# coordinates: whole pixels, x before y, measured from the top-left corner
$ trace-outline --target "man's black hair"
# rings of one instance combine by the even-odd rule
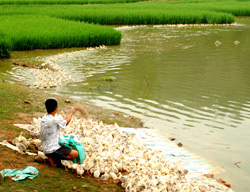
[[[54,99],[47,99],[45,103],[45,106],[48,113],[50,113],[54,111],[57,107],[57,101]]]

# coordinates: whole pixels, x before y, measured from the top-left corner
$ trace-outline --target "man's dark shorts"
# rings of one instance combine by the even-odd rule
[[[70,154],[72,149],[62,146],[62,147],[57,150],[54,152],[49,154],[45,154],[46,156],[51,158],[55,160],[57,164],[59,164],[57,163],[61,161],[59,160],[66,159],[66,157]]]

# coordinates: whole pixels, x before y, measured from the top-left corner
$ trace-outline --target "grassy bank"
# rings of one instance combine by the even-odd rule
[[[24,123],[31,123],[33,117],[38,117],[44,115],[46,112],[44,105],[44,102],[47,98],[54,97],[58,100],[59,106],[59,110],[66,112],[75,104],[79,102],[71,99],[71,103],[66,103],[64,99],[70,99],[64,97],[54,96],[41,90],[33,89],[29,88],[26,86],[18,84],[14,84],[3,81],[5,80],[0,80],[0,130],[12,131],[17,129],[12,124],[21,122]],[[101,121],[108,124],[113,124],[116,122],[119,126],[130,127],[143,127],[142,123],[138,118],[130,119],[122,114],[120,114],[110,110],[109,111],[92,105],[81,103],[86,109],[89,113],[91,118]]]
[[[19,169],[25,166],[31,166],[36,167],[40,174],[32,180],[28,179],[21,181],[12,181],[11,179],[3,180],[0,174],[0,191],[5,192],[36,192],[34,191],[43,192],[67,192],[74,191],[73,189],[75,186],[75,191],[82,192],[86,191],[97,192],[122,192],[125,190],[117,184],[113,183],[106,184],[101,181],[94,178],[86,174],[85,173],[84,178],[78,178],[72,171],[68,171],[68,172],[61,168],[56,168],[52,167],[47,164],[41,164],[34,162],[33,157],[26,155],[17,154],[13,151],[5,147],[0,145],[0,157],[1,159],[0,170],[8,168],[13,169]]]

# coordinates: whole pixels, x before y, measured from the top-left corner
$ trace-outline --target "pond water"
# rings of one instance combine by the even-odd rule
[[[2,78],[14,81],[33,83],[34,79],[30,70],[11,65],[12,59],[21,59],[32,60],[37,56],[41,56],[45,60],[50,56],[60,53],[73,52],[68,56],[57,60],[58,64],[69,72],[76,82],[50,91],[110,109],[123,112],[140,118],[145,122],[145,126],[157,129],[160,134],[176,138],[176,142],[181,142],[184,148],[205,158],[211,164],[225,170],[216,177],[221,177],[231,184],[234,191],[250,191],[250,187],[247,182],[250,181],[250,80],[250,18],[237,18],[237,24],[229,25],[186,26],[182,25],[172,26],[149,26],[117,27],[123,34],[121,45],[89,50],[85,49],[74,49],[52,50],[21,52],[13,52],[11,60],[0,61],[0,70]],[[103,76],[116,76],[116,82],[105,82],[98,80]],[[99,86],[106,90],[96,90]]]

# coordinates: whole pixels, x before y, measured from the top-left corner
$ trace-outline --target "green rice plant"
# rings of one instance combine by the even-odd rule
[[[11,54],[12,46],[10,39],[7,39],[1,32],[0,35],[0,59],[9,58],[10,58]]]
[[[150,3],[145,3],[123,4],[101,5],[87,5],[89,6],[81,5],[54,5],[48,6],[42,5],[12,6],[8,9],[0,8],[0,14],[10,15],[13,14],[25,14],[23,13],[32,14],[42,14],[64,19],[82,21],[86,22],[99,24],[104,25],[116,25],[157,24],[197,24],[202,23],[215,24],[230,23],[234,22],[234,18],[231,14],[227,13],[222,13],[210,10],[204,10],[198,9],[198,11],[193,8],[188,9],[185,6],[177,4],[171,4],[164,2],[154,2]]]
[[[169,2],[170,5],[171,3],[172,8],[176,7],[180,7],[184,8],[185,7],[189,9],[198,10],[210,11],[223,12],[232,14],[236,16],[250,16],[250,0],[185,0],[183,1]]]
[[[235,22],[235,18],[231,15],[242,16],[250,15],[250,1],[245,1],[243,2],[231,0],[220,0],[203,1],[199,0],[193,1],[186,0],[184,1],[154,2],[136,3],[131,4],[125,3],[125,4],[93,5],[24,5],[0,6],[0,15],[23,14],[41,14],[71,20],[83,21],[92,23],[96,23],[104,25],[121,25],[144,24],[176,24],[180,23],[184,24],[201,23],[211,23],[215,24],[230,23]]]
[[[104,5],[100,6],[88,7],[88,8],[80,6],[72,6],[69,8],[64,7],[62,12],[61,7],[54,9],[53,8],[53,12],[48,10],[48,14],[55,17],[72,20],[76,20],[93,23],[104,25],[130,25],[141,24],[145,25],[150,24],[197,24],[201,23],[210,24],[221,24],[225,22],[230,23],[234,22],[234,18],[231,14],[221,13],[213,11],[198,11],[182,9],[178,9],[178,7],[175,9],[169,8],[165,3],[165,7],[158,6],[152,7],[142,6],[144,4],[133,7],[127,5],[127,4],[123,6],[119,5],[109,6]],[[74,12],[71,11],[74,9]],[[153,3],[150,4],[153,5]]]
[[[230,3],[230,5],[222,5],[222,3],[219,3],[215,5],[211,5],[211,4],[206,5],[207,7],[207,9],[212,10],[217,12],[221,12],[230,13],[236,16],[250,16],[250,1],[246,2],[242,2],[239,6],[236,2]]]
[[[143,0],[0,0],[0,5],[4,5],[9,4],[7,5],[16,4],[22,5],[33,4],[106,4],[121,3],[125,3],[138,2]],[[142,1],[146,1],[148,0],[144,0]]]
[[[121,39],[121,33],[109,27],[98,26],[94,24],[109,25],[164,24],[224,24],[231,23],[235,21],[234,15],[239,16],[250,16],[250,0],[188,0],[180,1],[158,2],[124,3],[135,1],[133,0],[105,0],[105,3],[119,2],[123,1],[123,4],[74,5],[19,5],[24,1],[32,2],[33,1],[39,2],[39,0],[17,0],[20,4],[16,5],[0,5],[0,30],[3,34],[0,43],[2,57],[9,57],[10,49],[17,50],[60,48],[71,47],[82,47],[104,45],[110,45],[119,44]],[[84,2],[84,0],[42,0],[45,2],[71,3]],[[88,0],[88,3],[104,3],[104,0]],[[13,0],[0,0],[0,4],[4,1],[15,1]],[[89,25],[83,22],[94,23]]]
[[[219,21],[224,20],[232,20],[230,15],[216,15],[216,13],[228,13],[237,16],[246,16],[250,15],[250,1],[222,0],[185,0],[183,1],[155,2],[133,3],[101,5],[50,5],[52,6],[44,5],[25,5],[0,6],[0,15],[13,14],[40,14],[53,16],[61,18],[92,22],[102,24],[148,24],[160,23],[164,23],[165,18],[168,16],[173,17],[186,19],[188,24],[189,17],[192,18],[196,15],[196,17],[204,17],[205,13],[207,20],[211,20],[208,17],[219,17]],[[220,17],[227,17],[229,19],[223,19]],[[217,20],[213,18],[212,20]],[[177,23],[173,21],[172,23]]]
[[[4,33],[7,38],[11,39],[13,50],[21,50],[44,49],[58,48],[77,47],[84,47],[104,45],[115,45],[120,44],[121,36],[121,32],[117,31],[110,27],[107,27],[79,22],[75,21],[69,21],[61,19],[53,18],[47,16],[31,15],[10,15],[8,16],[0,16],[1,23],[0,24],[0,30]]]

